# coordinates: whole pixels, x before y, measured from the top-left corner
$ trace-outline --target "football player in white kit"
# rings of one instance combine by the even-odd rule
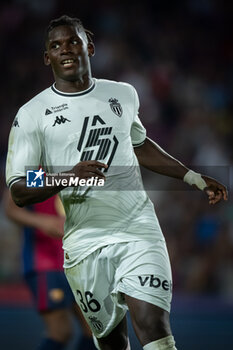
[[[206,192],[210,204],[214,204],[222,199],[227,200],[227,191],[225,187],[212,178],[193,172],[168,154],[146,136],[146,132],[138,117],[139,100],[135,89],[129,84],[92,78],[90,60],[94,53],[94,48],[91,32],[85,29],[79,19],[63,16],[51,22],[47,30],[46,49],[44,56],[45,64],[51,65],[55,81],[54,85],[43,91],[21,107],[14,121],[9,140],[6,176],[15,203],[21,206],[42,201],[59,192],[66,212],[65,234],[63,243],[65,272],[76,299],[93,333],[97,348],[103,350],[123,350],[130,349],[127,332],[126,311],[129,310],[135,332],[144,350],[157,350],[176,349],[170,326],[169,317],[172,289],[172,279],[169,259],[164,238],[151,202],[142,186],[139,168],[139,164],[155,172],[182,180]],[[37,188],[26,187],[26,168],[37,169],[41,163],[50,173],[64,170],[82,179],[88,179],[92,177],[105,181],[103,188],[73,186],[65,190],[61,183]]]

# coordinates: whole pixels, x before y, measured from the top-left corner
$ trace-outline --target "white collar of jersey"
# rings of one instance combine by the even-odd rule
[[[51,87],[52,91],[62,96],[67,96],[71,97],[80,96],[84,95],[90,92],[94,89],[95,85],[95,83],[94,79],[92,79],[92,83],[90,87],[87,89],[80,92],[68,93],[59,91],[55,86],[55,82]]]

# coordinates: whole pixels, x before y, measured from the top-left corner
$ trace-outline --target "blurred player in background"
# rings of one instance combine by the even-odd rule
[[[65,232],[63,243],[65,254],[65,272],[76,299],[94,335],[97,348],[103,350],[130,350],[127,330],[126,311],[129,310],[135,332],[144,350],[176,350],[175,343],[171,330],[169,315],[172,296],[172,275],[165,240],[151,202],[143,188],[139,168],[139,164],[157,173],[180,179],[206,192],[210,205],[228,197],[226,187],[211,178],[194,172],[168,154],[146,136],[146,131],[138,116],[139,102],[136,90],[130,84],[92,78],[90,60],[95,51],[91,32],[85,29],[79,19],[74,19],[64,16],[51,22],[47,29],[46,38],[45,65],[51,65],[55,80],[55,84],[41,92],[20,109],[13,124],[10,137],[7,164],[7,183],[11,190],[12,196],[16,204],[21,206],[42,201],[59,192],[66,214]],[[83,188],[73,185],[65,191],[62,184],[32,188],[26,186],[26,175],[25,166],[29,166],[33,169],[40,164],[45,165],[51,174],[55,168],[74,174],[76,178],[84,180],[94,178],[107,181],[100,191],[88,186]],[[42,176],[42,172],[37,172],[36,178]],[[120,190],[114,186],[120,181]],[[67,175],[61,174],[59,179]]]
[[[82,328],[82,336],[77,347],[73,350],[91,350],[95,349],[92,339],[91,332],[76,303],[63,271],[63,261],[62,238],[64,234],[64,210],[61,202],[58,196],[54,196],[50,198],[42,203],[35,204],[27,208],[20,208],[16,206],[12,199],[9,191],[7,190],[4,195],[5,210],[9,219],[18,224],[24,227],[23,256],[23,272],[26,283],[32,294],[35,306],[43,320],[46,328],[46,337],[39,346],[37,350],[57,350],[64,349],[72,335],[72,315],[76,316]]]

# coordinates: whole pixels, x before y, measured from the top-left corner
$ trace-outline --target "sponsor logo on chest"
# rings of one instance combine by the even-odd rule
[[[67,103],[63,103],[63,104],[57,106],[46,108],[44,115],[46,116],[54,113],[58,113],[62,111],[67,110],[69,108]]]

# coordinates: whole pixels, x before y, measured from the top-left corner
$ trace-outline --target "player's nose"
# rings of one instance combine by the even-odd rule
[[[71,47],[69,43],[64,42],[61,47],[61,54],[66,54],[70,52],[72,52]]]

